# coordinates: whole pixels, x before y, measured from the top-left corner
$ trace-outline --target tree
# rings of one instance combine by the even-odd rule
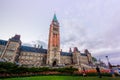
[[[95,62],[98,60],[94,57],[92,57],[92,60]]]

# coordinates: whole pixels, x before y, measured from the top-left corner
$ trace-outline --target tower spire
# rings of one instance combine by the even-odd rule
[[[57,14],[54,14],[53,19],[54,22],[58,22],[56,15]]]

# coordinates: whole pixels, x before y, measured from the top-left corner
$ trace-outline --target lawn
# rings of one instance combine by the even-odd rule
[[[96,77],[88,77],[74,76],[34,76],[30,77],[26,77],[12,78],[0,79],[1,80],[120,80],[120,77],[115,78],[109,77],[104,77],[100,78]]]

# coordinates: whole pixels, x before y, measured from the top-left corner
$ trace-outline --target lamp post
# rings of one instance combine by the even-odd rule
[[[109,59],[107,55],[106,58],[109,65]]]
[[[108,64],[110,70],[112,67],[112,66],[109,60],[108,56],[106,56],[106,57]]]
[[[112,77],[115,77],[114,71],[113,71],[111,63],[110,64],[109,59],[107,55],[106,57],[108,64],[110,71],[110,72],[112,75]]]

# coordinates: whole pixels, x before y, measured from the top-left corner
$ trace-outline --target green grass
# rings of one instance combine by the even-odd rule
[[[106,77],[98,78],[97,76],[95,77],[89,77],[75,76],[34,76],[30,77],[22,77],[14,78],[10,78],[0,79],[1,80],[120,80],[120,77],[114,78],[110,77]]]

